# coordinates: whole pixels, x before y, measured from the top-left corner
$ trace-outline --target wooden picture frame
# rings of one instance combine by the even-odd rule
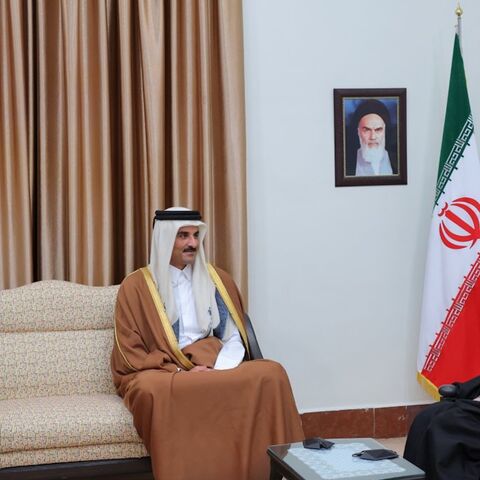
[[[335,186],[407,185],[406,94],[406,88],[395,89],[334,89],[335,164]]]

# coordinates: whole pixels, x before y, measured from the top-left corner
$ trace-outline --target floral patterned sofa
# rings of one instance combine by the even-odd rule
[[[41,281],[22,287],[0,291],[0,480],[67,479],[82,478],[151,479],[150,459],[133,425],[131,415],[115,392],[111,378],[109,363],[114,336],[113,315],[118,286],[106,287],[91,287],[60,281]]]

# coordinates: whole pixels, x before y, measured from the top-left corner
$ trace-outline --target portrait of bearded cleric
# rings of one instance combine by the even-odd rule
[[[407,184],[407,168],[406,153],[407,149],[406,128],[406,88],[396,89],[334,89],[335,165],[335,186],[348,186],[393,185]]]
[[[346,144],[346,176],[387,176],[398,175],[398,149],[397,104],[395,100],[371,98],[367,99],[348,99],[345,106],[347,135]]]

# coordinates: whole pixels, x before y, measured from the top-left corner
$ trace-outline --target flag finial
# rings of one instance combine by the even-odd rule
[[[455,15],[456,13],[457,17],[461,17],[463,14],[463,10],[461,6],[460,7],[460,2],[457,2],[457,6],[455,10]]]
[[[457,19],[456,32],[458,36],[460,44],[460,49],[461,47],[462,33],[462,20],[463,10],[461,6],[460,5],[460,0],[457,1],[457,6],[455,10],[455,14],[457,15]]]

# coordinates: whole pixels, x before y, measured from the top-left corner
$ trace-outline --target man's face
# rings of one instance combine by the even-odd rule
[[[362,147],[369,149],[371,148],[376,149],[380,147],[383,149],[385,144],[385,124],[382,118],[376,114],[367,114],[361,118],[358,127],[358,131],[360,142]]]
[[[199,228],[192,226],[186,226],[180,228],[177,233],[170,260],[170,264],[179,269],[183,269],[187,265],[194,263],[199,243]]]

